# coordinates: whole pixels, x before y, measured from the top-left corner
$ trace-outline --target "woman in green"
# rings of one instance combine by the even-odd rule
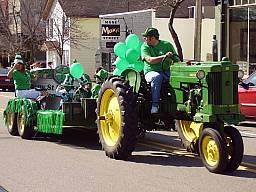
[[[43,92],[37,91],[34,89],[30,89],[32,75],[29,70],[25,69],[25,66],[21,57],[22,56],[16,55],[14,62],[14,66],[12,67],[8,73],[8,78],[13,78],[15,86],[16,94],[17,97],[24,98],[35,99],[39,96],[43,95],[47,95],[47,94],[44,90]]]

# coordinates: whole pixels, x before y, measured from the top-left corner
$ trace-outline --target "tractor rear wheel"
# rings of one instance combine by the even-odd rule
[[[214,129],[210,128],[205,128],[202,132],[199,139],[199,150],[200,156],[205,166],[210,172],[217,173],[221,173],[225,172],[228,162],[228,156],[227,147],[226,143],[225,138],[220,132]]]
[[[17,120],[17,113],[12,112],[8,112],[6,118],[7,118],[6,123],[7,129],[10,135],[16,136],[18,135]]]
[[[18,113],[17,118],[17,124],[19,135],[22,137],[20,138],[27,139],[31,139],[32,135],[33,137],[34,132],[34,128],[31,122],[30,121],[32,120],[29,120],[29,122],[26,122],[26,120],[25,113],[21,111],[21,112]]]
[[[228,164],[226,170],[226,172],[230,173],[234,171],[238,168],[241,163],[243,156],[244,151],[244,147],[242,137],[239,131],[235,128],[231,126],[225,126],[224,129],[224,131],[226,139],[228,154]]]
[[[123,79],[116,77],[111,77],[104,82],[101,88],[98,99],[97,106],[97,122],[98,130],[100,141],[105,152],[108,157],[116,159],[121,159],[125,160],[130,156],[135,147],[138,130],[137,124],[138,124],[137,116],[136,103],[136,99],[131,88],[128,83],[125,83]]]
[[[202,129],[203,124],[201,123],[196,123],[192,121],[178,120],[176,120],[175,123],[175,125],[182,143],[182,144],[186,150],[190,152],[196,153],[200,152],[198,150],[198,139],[199,139],[197,135],[194,130],[191,126],[199,126],[198,130],[199,129]]]

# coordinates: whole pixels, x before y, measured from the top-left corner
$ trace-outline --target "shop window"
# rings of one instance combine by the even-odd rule
[[[195,18],[195,6],[190,6],[192,7],[188,7],[189,14],[189,18]]]
[[[233,63],[242,64],[246,64],[247,71],[249,71],[249,75],[253,71],[255,70],[256,62],[256,51],[255,47],[256,37],[256,8],[252,7],[241,7],[239,8],[235,8],[230,10],[230,19],[229,44],[230,42],[229,49],[229,53],[231,60]]]

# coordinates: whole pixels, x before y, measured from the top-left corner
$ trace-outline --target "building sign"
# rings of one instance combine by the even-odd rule
[[[102,19],[101,22],[101,39],[103,40],[118,41],[120,36],[120,24],[119,20],[115,19]]]

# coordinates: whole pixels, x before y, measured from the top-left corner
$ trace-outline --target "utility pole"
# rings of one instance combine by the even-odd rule
[[[229,1],[225,0],[221,0],[221,24],[220,29],[221,29],[220,46],[220,59],[221,59],[226,56],[226,49],[227,45],[226,40],[226,29],[227,13],[227,2]]]
[[[202,0],[196,0],[196,7],[195,22],[195,26],[194,43],[194,59],[198,61],[202,60],[201,59],[201,36],[202,20]]]

